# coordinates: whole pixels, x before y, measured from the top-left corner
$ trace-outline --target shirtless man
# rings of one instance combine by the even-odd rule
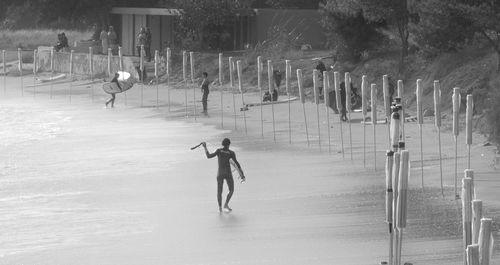
[[[223,182],[225,178],[229,191],[224,206],[225,211],[232,211],[228,204],[233,194],[234,190],[234,182],[233,178],[230,164],[229,160],[232,159],[240,170],[243,172],[240,165],[235,156],[235,152],[229,149],[230,141],[227,137],[222,142],[223,148],[217,149],[214,153],[210,153],[206,147],[206,143],[202,143],[203,147],[204,147],[207,158],[212,158],[216,156],[218,157],[218,166],[217,183],[218,187],[217,192],[217,197],[219,209],[219,212],[222,212],[222,206],[221,208],[222,198]],[[242,180],[246,180],[244,176],[242,176]]]
[[[111,103],[111,108],[114,108],[114,104],[116,96],[115,97],[115,93],[111,93],[111,98],[108,100],[107,100],[105,104],[106,108],[107,108],[109,103]],[[111,81],[111,83],[115,83],[121,91],[122,89],[120,85],[118,80],[119,76],[119,74],[117,73],[115,73],[114,77]]]

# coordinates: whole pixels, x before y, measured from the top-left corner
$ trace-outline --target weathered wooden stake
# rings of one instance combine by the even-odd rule
[[[479,245],[477,244],[468,245],[466,251],[467,265],[480,265],[479,258],[480,257],[479,252]]]
[[[123,71],[123,59],[122,48],[120,45],[118,48],[119,65],[119,70],[122,71]],[[123,92],[124,96],[124,105],[127,106],[127,91]]]
[[[305,126],[306,136],[308,146],[310,146],[310,143],[308,133],[307,117],[305,107],[305,96],[303,86],[303,82],[302,69],[297,69],[296,74],[297,72],[297,79],[299,92],[300,100],[303,106],[304,122]]]
[[[52,46],[51,51],[50,58],[50,62],[51,76],[50,74],[51,80],[52,80],[54,72],[54,49]],[[50,88],[50,93],[49,91],[50,97],[51,100],[52,98],[53,86],[53,82],[49,82],[51,83]]]
[[[197,114],[196,99],[196,89],[197,89],[195,85],[195,75],[194,56],[194,52],[190,52],[189,54],[190,60],[190,68],[191,84],[193,87],[193,107],[194,119],[196,122],[197,118]]]
[[[329,109],[330,103],[329,94],[331,90],[330,85],[330,75],[328,71],[323,71],[323,89],[326,117],[327,122],[328,142],[328,150],[330,154],[331,152],[331,139],[330,126]]]
[[[33,96],[35,99],[36,95],[36,81],[37,67],[38,61],[37,63],[38,58],[38,54],[37,49],[34,49],[33,54]]]
[[[291,144],[291,131],[292,133],[291,126],[291,110],[290,93],[289,89],[290,83],[289,85],[290,80],[291,70],[290,60],[285,60],[285,85],[286,91],[288,98],[288,115],[289,135],[289,144]]]
[[[91,94],[92,102],[94,102],[94,92],[93,75],[93,48],[91,47],[89,47],[88,61],[89,63],[89,73],[91,81]]]
[[[319,106],[319,79],[318,81],[319,75],[318,77],[319,71],[316,69],[314,69],[313,72],[313,83],[314,101],[315,105],[316,103],[317,115],[317,119],[318,135],[318,139],[319,149],[321,153],[321,134],[320,125]]]
[[[111,76],[112,74],[112,68],[111,64],[112,58],[112,49],[110,48],[108,48],[107,59],[107,66],[108,76]]]
[[[229,65],[230,83],[232,93],[233,105],[234,126],[234,129],[237,130],[237,126],[236,109],[235,97],[234,84],[234,66],[233,57],[229,57]]]
[[[439,80],[435,80],[434,83],[434,102],[435,122],[435,126],[437,130],[438,134],[439,157],[440,175],[441,192],[443,197],[444,197],[443,177],[442,166],[442,161],[441,140],[441,129],[440,131],[441,125],[441,93]]]
[[[393,236],[394,240],[393,249],[394,254],[393,255],[393,264],[399,264],[397,259],[398,257],[398,253],[400,253],[399,248],[399,230],[396,225],[397,215],[396,217],[397,210],[398,190],[399,180],[400,158],[400,153],[395,150],[393,157],[394,161],[393,162],[392,176],[393,198],[392,205],[392,209],[393,231],[394,235]]]
[[[363,126],[363,166],[366,167],[366,126],[367,110],[367,106],[368,102],[366,96],[368,83],[367,82],[367,76],[363,74],[362,79],[361,87],[362,99],[362,106]]]
[[[402,80],[398,80],[397,85],[398,95],[401,99],[401,122],[401,138],[404,142],[405,136],[405,116],[404,112],[405,108],[404,103],[404,97],[403,99],[404,93],[404,85]]]
[[[159,108],[159,79],[158,70],[159,58],[159,54],[158,50],[155,50],[154,59],[154,71],[156,87],[156,108]]]
[[[3,77],[4,93],[4,97],[6,94],[6,75],[7,77],[6,66],[5,55],[6,51],[4,50],[2,50],[2,55],[3,71]]]
[[[21,48],[18,48],[18,60],[19,60],[18,64],[18,68],[20,75],[21,91],[21,95],[24,96],[24,92],[23,77],[22,57],[22,52]]]
[[[223,54],[221,53],[219,53],[219,80],[220,98],[221,116],[221,128],[224,128],[224,114],[223,95],[223,87],[222,89],[223,83]]]
[[[420,147],[421,169],[421,177],[422,191],[424,191],[424,174],[423,167],[424,169],[423,152],[423,135],[422,131],[423,123],[423,111],[422,98],[423,94],[422,81],[421,79],[417,79],[416,84],[416,89],[417,111],[417,118],[419,126],[420,143]]]
[[[392,210],[393,198],[392,173],[394,157],[394,152],[390,150],[386,152],[386,163],[385,167],[386,181],[386,221],[389,227],[389,265],[393,265],[393,214]]]
[[[70,78],[69,91],[69,100],[71,103],[72,97],[72,93],[73,75],[73,64],[74,50],[71,50],[70,52],[69,69]]]
[[[237,68],[238,82],[238,86],[241,96],[242,102],[242,106],[245,106],[243,90],[242,89],[242,75],[241,62],[239,59],[237,62]],[[245,133],[247,136],[247,128],[246,115],[246,111],[243,111],[244,123],[245,129]]]
[[[482,201],[480,200],[473,200],[472,203],[472,220],[471,224],[472,230],[472,244],[478,244],[480,226],[481,222],[482,217],[483,219],[482,208]]]
[[[469,94],[466,98],[467,102],[466,115],[466,142],[468,149],[468,161],[467,168],[471,168],[471,155],[472,135],[472,130],[473,124],[472,126],[473,111],[474,105],[473,100],[473,96]]]
[[[187,74],[187,52],[185,51],[184,50],[182,54],[183,58],[183,68],[182,66],[183,74],[183,79],[185,86],[184,90],[185,98],[185,116],[188,117],[188,106],[187,91],[188,87]]]
[[[376,156],[377,156],[376,152],[377,142],[376,135],[377,115],[377,88],[376,84],[371,84],[371,118],[373,127],[374,145],[374,168],[376,171]]]
[[[260,101],[260,110],[261,130],[261,136],[264,137],[264,133],[263,116],[263,109],[262,100],[263,96],[262,83],[262,74],[263,68],[261,56],[258,56],[257,59],[257,69],[258,85]]]
[[[166,66],[167,84],[167,98],[168,110],[170,113],[171,109],[170,92],[170,86],[171,62],[171,49],[169,48],[167,48],[166,61]]]
[[[402,246],[403,236],[403,231],[406,227],[407,211],[407,192],[408,186],[409,164],[409,152],[406,150],[402,150],[400,160],[399,179],[398,186],[397,209],[397,213],[396,225],[399,230],[399,237],[398,241],[399,245],[397,256],[398,264],[399,265],[401,261]]]
[[[343,123],[341,115],[343,108],[341,101],[340,82],[340,73],[338,72],[334,72],[334,87],[336,95],[336,103],[339,114],[339,123],[341,143],[341,149],[343,160],[345,157],[344,149],[343,132]]]
[[[269,92],[271,96],[272,117],[273,123],[273,136],[274,142],[276,142],[276,138],[275,121],[274,108],[273,91],[274,86],[273,77],[273,70],[272,61],[268,59],[267,64],[268,72],[268,76]]]
[[[345,81],[346,101],[346,105],[345,103],[347,113],[348,113],[349,136],[350,146],[350,157],[352,161],[353,159],[353,150],[352,137],[351,118],[352,107],[351,100],[351,78],[349,72],[345,72]]]
[[[144,45],[141,45],[140,60],[140,71],[141,89],[141,107],[143,107],[144,91],[144,62],[145,52]],[[186,100],[186,117],[187,115],[187,98]]]
[[[464,265],[467,265],[466,250],[468,245],[472,244],[472,229],[471,225],[472,219],[472,205],[471,203],[473,195],[472,196],[473,191],[472,184],[472,179],[467,177],[462,179],[462,217],[463,239],[463,246],[464,260],[463,258]]]
[[[460,99],[460,90],[457,86],[453,90],[453,94],[452,98],[453,104],[453,132],[455,144],[455,194],[455,198],[458,199],[459,197],[457,185],[458,179],[458,145],[459,125],[459,121]]]
[[[479,241],[478,241],[480,257],[480,264],[483,265],[489,265],[490,263],[491,256],[492,252],[492,220],[491,218],[482,218],[481,221],[479,236]]]
[[[383,93],[384,107],[388,132],[389,147],[391,144],[390,126],[391,118],[391,111],[390,107],[391,107],[390,97],[389,90],[389,86],[388,75],[383,75]]]

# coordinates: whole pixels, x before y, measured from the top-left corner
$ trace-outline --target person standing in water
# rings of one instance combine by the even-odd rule
[[[111,98],[108,100],[107,100],[105,104],[105,105],[107,109],[109,103],[111,103],[111,108],[114,108],[115,97],[115,93],[111,93]],[[120,85],[118,80],[119,76],[119,74],[117,73],[115,73],[114,77],[111,81],[110,83],[115,83],[121,91],[122,89]]]
[[[228,204],[233,194],[234,190],[234,182],[233,178],[230,164],[229,160],[232,159],[240,170],[242,173],[241,167],[239,163],[236,158],[235,152],[229,149],[230,139],[226,138],[222,142],[223,148],[217,149],[214,153],[210,153],[207,148],[205,141],[202,144],[205,150],[206,156],[209,160],[210,159],[216,156],[218,157],[217,189],[217,197],[219,209],[219,212],[222,212],[222,200],[223,182],[225,178],[229,191],[224,206],[225,211],[232,211]],[[244,174],[241,180],[245,180]]]
[[[203,72],[203,79],[201,85],[201,89],[203,94],[202,99],[203,111],[202,113],[206,115],[208,114],[207,109],[207,105],[209,90],[208,72]]]

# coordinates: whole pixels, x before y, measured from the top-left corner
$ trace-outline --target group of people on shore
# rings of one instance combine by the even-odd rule
[[[108,48],[111,48],[112,54],[116,54],[118,53],[118,49],[117,34],[115,31],[113,26],[109,26],[107,32],[105,27],[104,26],[99,34],[96,25],[96,30],[93,37],[94,40],[101,40],[102,54],[108,54]]]

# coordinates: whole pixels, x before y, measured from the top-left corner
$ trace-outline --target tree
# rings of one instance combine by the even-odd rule
[[[230,36],[228,31],[228,27],[234,19],[240,9],[247,6],[247,1],[221,0],[175,0],[176,7],[182,10],[179,19],[179,23],[176,32],[179,38],[183,42],[181,46],[190,49],[222,49]]]
[[[404,66],[404,60],[408,55],[409,41],[408,43],[409,33],[408,26],[410,17],[410,13],[408,9],[408,5],[406,0],[400,1],[402,0],[327,0],[325,7],[329,10],[336,10],[336,11],[350,17],[355,17],[360,15],[369,23],[376,23],[380,25],[385,24],[394,28],[400,40],[401,50],[401,66]]]
[[[478,33],[485,38],[497,54],[498,58],[497,63],[497,71],[500,71],[500,1],[480,0],[460,0],[455,6],[456,11],[470,24],[474,32]]]

